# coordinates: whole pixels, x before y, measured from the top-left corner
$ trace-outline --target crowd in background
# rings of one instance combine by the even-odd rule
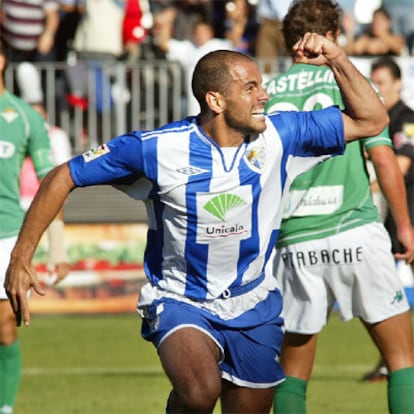
[[[38,0],[34,2],[2,0],[1,31],[2,37],[9,48],[9,58],[10,62],[31,61],[56,61],[66,60],[68,52],[103,54],[132,62],[138,59],[159,58],[168,58],[167,39],[185,40],[197,43],[194,33],[194,24],[201,21],[211,26],[213,38],[227,39],[234,48],[254,56],[271,58],[285,54],[280,28],[281,22],[290,4],[290,0],[135,0]],[[344,9],[341,42],[350,54],[363,55],[392,54],[398,56],[413,55],[414,21],[413,16],[414,0],[374,0],[370,1],[350,0],[339,0],[339,5]]]
[[[275,64],[280,56],[287,58],[291,55],[285,48],[281,28],[283,19],[292,0],[71,0],[1,0],[0,24],[1,37],[7,48],[9,63],[31,62],[36,63],[53,62],[68,63],[69,71],[62,87],[58,79],[56,96],[60,94],[58,87],[70,89],[67,101],[73,106],[85,109],[87,104],[79,91],[86,88],[86,78],[85,63],[94,67],[98,73],[103,62],[124,62],[129,68],[143,61],[160,60],[180,62],[184,73],[183,92],[187,100],[184,112],[192,114],[198,110],[197,104],[191,101],[191,75],[194,64],[204,54],[217,49],[233,49],[249,54],[262,62],[261,68],[265,76],[275,72]],[[340,44],[349,55],[360,56],[390,55],[395,56],[413,56],[414,22],[414,0],[339,0],[338,3],[343,10]],[[21,97],[25,93],[15,81],[15,90]]]

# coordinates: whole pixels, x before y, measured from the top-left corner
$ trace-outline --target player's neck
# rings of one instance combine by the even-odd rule
[[[216,116],[212,117],[204,117],[198,116],[197,122],[204,131],[218,146],[223,147],[239,147],[246,139],[245,135],[239,130],[230,127],[224,122]]]

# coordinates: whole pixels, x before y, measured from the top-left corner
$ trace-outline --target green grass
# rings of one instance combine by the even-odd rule
[[[47,317],[33,316],[31,328],[20,328],[23,371],[22,382],[14,414],[78,414],[163,413],[170,385],[162,370],[154,347],[140,338],[140,318],[136,315],[116,315],[112,316],[53,316]],[[374,366],[377,360],[377,352],[358,320],[345,323],[340,322],[338,316],[334,315],[320,337],[317,356],[312,380],[309,385],[308,398],[308,414],[373,413],[378,414],[387,413],[386,383],[367,384],[360,381],[361,376]]]

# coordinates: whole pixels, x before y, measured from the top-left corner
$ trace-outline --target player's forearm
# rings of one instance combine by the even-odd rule
[[[368,81],[362,75],[349,59],[343,51],[332,60],[328,60],[328,64],[331,68],[334,74],[342,95],[345,107],[345,112],[350,118],[346,125],[348,128],[349,135],[346,140],[351,140],[360,137],[377,135],[388,125],[389,119],[385,107]]]
[[[349,59],[344,51],[333,42],[326,37],[313,33],[307,33],[293,46],[294,58],[295,63],[302,63],[318,65],[328,65],[332,70],[343,97],[345,108],[345,112],[343,117],[344,123],[345,140],[350,141],[355,139],[377,135],[386,127],[389,121],[388,116],[383,104],[371,86]]]
[[[393,153],[390,155],[386,153],[381,155],[381,159],[374,163],[378,182],[383,193],[387,201],[390,210],[398,229],[411,226],[407,203],[406,190],[403,177],[400,170],[396,159],[391,148],[388,150]]]
[[[40,239],[46,229],[61,209],[65,200],[70,192],[74,187],[67,165],[63,164],[50,172],[42,181],[39,189],[27,213],[15,247],[12,253],[12,260],[21,260],[30,263]]]

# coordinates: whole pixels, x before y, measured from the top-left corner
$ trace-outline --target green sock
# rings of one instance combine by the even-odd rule
[[[11,413],[14,405],[20,383],[21,371],[21,359],[19,342],[17,339],[12,345],[0,345],[0,414],[5,413]]]
[[[414,367],[409,367],[411,368],[400,369],[389,374],[388,381],[388,403],[390,414],[410,414],[414,413]]]
[[[280,384],[276,388],[276,390],[273,407],[273,412],[276,414],[306,414],[306,397],[307,381],[293,377],[287,376],[285,381]]]

